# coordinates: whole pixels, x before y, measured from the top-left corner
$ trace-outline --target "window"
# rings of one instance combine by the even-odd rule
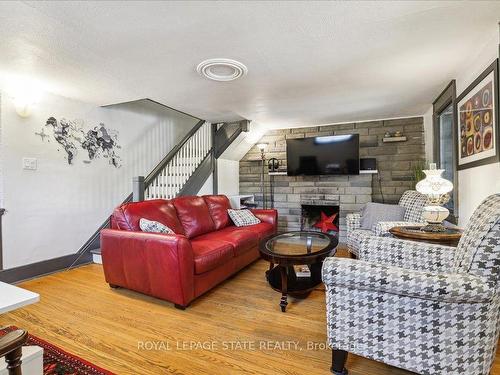
[[[458,195],[458,182],[456,164],[456,131],[455,127],[456,123],[456,113],[455,102],[456,94],[455,81],[453,80],[433,103],[434,150],[434,160],[438,165],[440,169],[444,169],[443,177],[452,182],[454,186],[450,201],[445,206],[451,212],[448,221],[456,223],[458,215],[457,203]]]

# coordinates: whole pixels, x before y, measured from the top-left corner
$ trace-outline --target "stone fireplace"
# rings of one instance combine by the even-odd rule
[[[366,203],[372,201],[390,203],[396,203],[403,192],[414,187],[413,176],[413,168],[425,159],[423,121],[422,116],[413,118],[386,120],[273,130],[266,133],[259,141],[268,144],[265,153],[266,159],[277,158],[283,167],[286,165],[286,139],[331,135],[360,134],[360,156],[376,158],[378,175],[369,174],[332,176],[297,176],[277,175],[273,177],[274,197],[274,206],[278,211],[278,231],[301,230],[303,206],[309,203],[327,202],[333,206],[339,206],[339,242],[346,242],[346,217],[348,213],[360,211]],[[255,145],[240,162],[240,194],[253,194],[257,203],[262,207],[261,178],[262,165],[260,150]],[[385,132],[403,132],[408,141],[399,143],[383,142]],[[266,201],[270,202],[270,176],[266,174],[265,178],[266,192]]]

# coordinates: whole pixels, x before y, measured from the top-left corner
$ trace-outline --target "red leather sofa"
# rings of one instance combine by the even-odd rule
[[[189,196],[166,200],[159,199],[125,204],[115,209],[111,217],[111,229],[101,230],[101,251],[106,282],[113,287],[122,287],[172,302],[179,308],[184,309],[191,301],[259,258],[258,244],[260,240],[276,232],[277,224],[277,210],[253,209],[253,213],[262,221],[258,224],[244,227],[235,227],[227,214],[227,209],[231,207],[228,198],[222,195],[210,195],[202,197]],[[138,221],[142,218],[157,221],[171,228],[176,234],[162,234],[141,232]]]

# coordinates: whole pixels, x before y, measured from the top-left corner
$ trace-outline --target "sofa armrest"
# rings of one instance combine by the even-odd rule
[[[323,262],[323,280],[327,288],[338,287],[376,291],[403,296],[418,298],[450,303],[485,303],[491,301],[495,293],[495,288],[479,276],[457,273],[432,273],[389,266],[358,260],[336,258],[330,257]]]
[[[251,212],[259,219],[263,222],[265,222],[271,224],[277,228],[277,225],[278,213],[276,209],[251,209]]]
[[[452,270],[456,252],[456,248],[454,247],[404,240],[393,238],[373,236],[362,240],[361,245],[363,250],[361,259],[370,262],[417,270],[435,272],[448,272]]]
[[[121,286],[167,300],[185,306],[194,298],[194,259],[190,241],[185,236],[138,232],[109,229],[103,229],[101,233],[101,253],[106,281],[110,284]]]
[[[351,232],[361,227],[361,213],[350,213],[352,214],[347,214],[346,217],[347,233]]]
[[[375,233],[376,236],[383,237],[392,237],[391,233],[389,231],[391,228],[399,226],[423,226],[427,223],[417,222],[393,221],[387,221],[385,222],[379,222],[374,225],[372,229]]]

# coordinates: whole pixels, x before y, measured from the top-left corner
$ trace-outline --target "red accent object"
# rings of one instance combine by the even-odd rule
[[[321,229],[321,232],[326,233],[329,231],[333,231],[338,232],[338,226],[334,224],[334,220],[335,220],[338,214],[336,213],[330,216],[321,211],[321,218],[314,225],[313,223],[313,227]]]
[[[249,264],[259,258],[258,244],[260,240],[277,232],[277,210],[251,210],[263,222],[247,227],[237,227],[232,224],[227,214],[228,197],[214,195],[201,197],[183,197],[170,200],[155,200],[125,204],[114,210],[111,221],[112,229],[101,230],[101,251],[106,282],[172,302],[186,307],[191,301]],[[141,232],[137,224],[142,217],[161,222],[173,229],[177,234],[162,234]],[[172,208],[176,214],[174,218]]]
[[[43,348],[43,375],[76,375],[80,374],[91,375],[115,375],[114,373],[99,367],[54,345],[33,335],[28,334],[28,339],[25,346],[38,346]],[[0,329],[0,337],[19,328],[11,326],[6,328]]]

